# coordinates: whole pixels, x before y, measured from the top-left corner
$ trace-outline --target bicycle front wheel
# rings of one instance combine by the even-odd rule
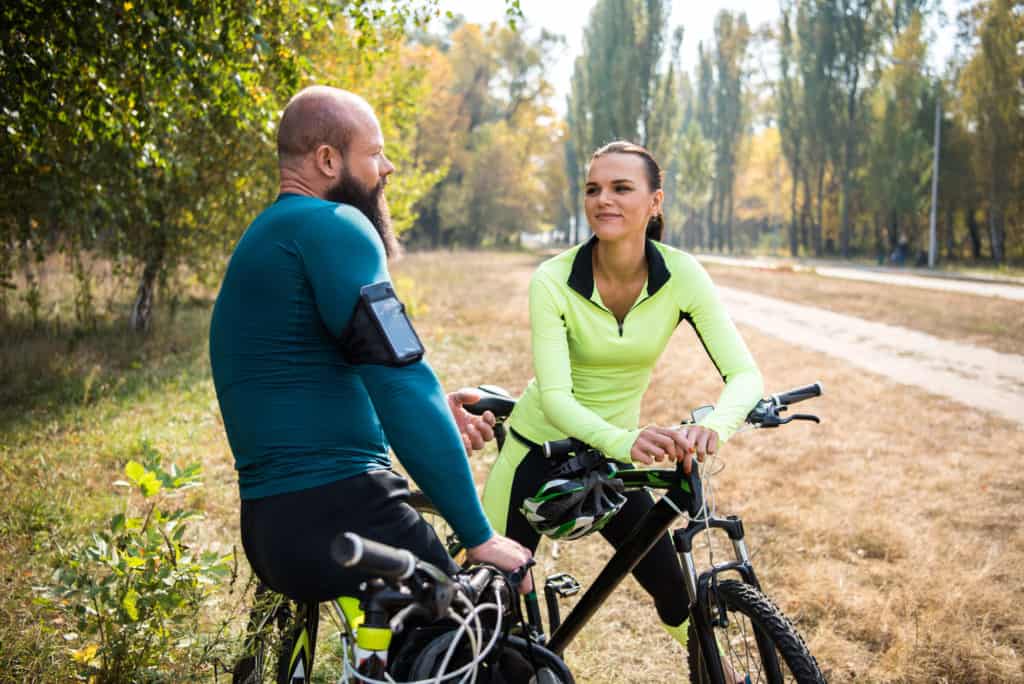
[[[442,516],[434,504],[424,492],[415,489],[410,495],[407,502],[412,508],[416,510],[433,529],[451,557],[461,565],[465,559],[466,552],[465,547],[452,528]]]
[[[723,680],[729,684],[734,682],[774,684],[793,682],[800,684],[821,684],[825,680],[816,662],[792,624],[771,600],[753,586],[734,580],[725,580],[717,584],[717,595],[709,595],[711,619],[724,671]],[[709,684],[713,681],[710,676],[692,620],[688,643],[688,658],[691,682],[695,684]]]

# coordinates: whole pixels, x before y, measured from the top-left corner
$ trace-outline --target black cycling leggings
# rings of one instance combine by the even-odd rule
[[[679,626],[688,616],[688,601],[681,565],[668,534],[665,534],[632,571],[635,578],[652,597],[661,621],[670,626]],[[536,494],[541,485],[548,480],[551,462],[535,449],[531,449],[516,469],[512,485],[505,535],[532,549],[536,549],[541,537],[529,524],[519,510],[522,500]],[[626,494],[627,504],[599,531],[616,549],[623,544],[644,514],[655,504],[648,491],[633,491]],[[633,466],[617,463],[618,468],[630,468]]]
[[[349,530],[369,539],[410,550],[420,558],[451,574],[459,570],[431,527],[406,501],[409,495],[408,483],[404,478],[388,470],[378,470],[310,489],[250,500],[243,500],[241,506],[241,531],[244,550],[254,571],[261,581],[273,590],[300,602],[320,602],[346,595],[359,595],[358,585],[369,577],[365,574],[342,567],[330,558],[330,544],[337,535]]]

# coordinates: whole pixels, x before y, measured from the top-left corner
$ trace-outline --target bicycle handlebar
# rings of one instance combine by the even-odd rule
[[[774,395],[770,397],[777,406],[785,406],[812,398],[821,396],[823,392],[823,386],[819,381],[815,383],[796,388]]]
[[[350,532],[337,536],[332,544],[331,553],[335,561],[345,567],[356,568],[371,575],[394,580],[404,580],[411,577],[420,561],[408,550],[395,548],[360,536]]]
[[[745,422],[758,427],[777,427],[793,420],[806,420],[820,422],[816,416],[804,414],[797,414],[784,419],[779,416],[779,411],[788,406],[823,394],[823,385],[819,381],[772,395],[759,401],[746,418]],[[572,437],[544,442],[542,448],[545,456],[550,459],[566,459],[575,454],[575,458],[585,458],[590,452],[594,452],[593,448],[582,441]]]

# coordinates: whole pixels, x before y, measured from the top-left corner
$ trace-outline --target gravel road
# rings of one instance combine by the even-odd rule
[[[828,354],[901,383],[918,387],[1024,424],[1024,356],[1002,353],[970,345],[943,340],[927,334],[802,305],[782,301],[720,286],[718,290],[736,322],[804,347]]]
[[[747,258],[700,254],[696,256],[700,261],[728,266],[763,269],[792,268],[814,272],[822,276],[953,292],[959,292],[981,296],[996,297],[1017,301],[1024,301],[1024,283],[1019,279],[1005,278],[998,280],[985,281],[974,278],[960,277],[956,274],[935,274],[927,275],[887,268],[880,269],[853,266],[820,264],[793,264],[784,260],[767,258]]]

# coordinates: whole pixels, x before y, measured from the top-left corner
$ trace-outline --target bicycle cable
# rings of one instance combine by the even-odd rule
[[[381,680],[359,673],[355,668],[349,657],[348,649],[343,649],[343,671],[345,675],[365,684],[441,684],[460,676],[459,684],[473,684],[476,680],[478,667],[491,652],[501,632],[502,608],[500,592],[495,592],[495,602],[472,605],[464,595],[459,597],[473,608],[465,618],[450,609],[448,616],[459,625],[453,637],[437,675],[427,679],[399,682],[385,672],[386,679]],[[473,657],[468,663],[449,673],[444,672],[462,638],[463,633],[467,636]],[[485,631],[480,621],[480,613],[493,609],[497,614],[495,628],[489,640],[482,650],[478,645],[485,639]]]

